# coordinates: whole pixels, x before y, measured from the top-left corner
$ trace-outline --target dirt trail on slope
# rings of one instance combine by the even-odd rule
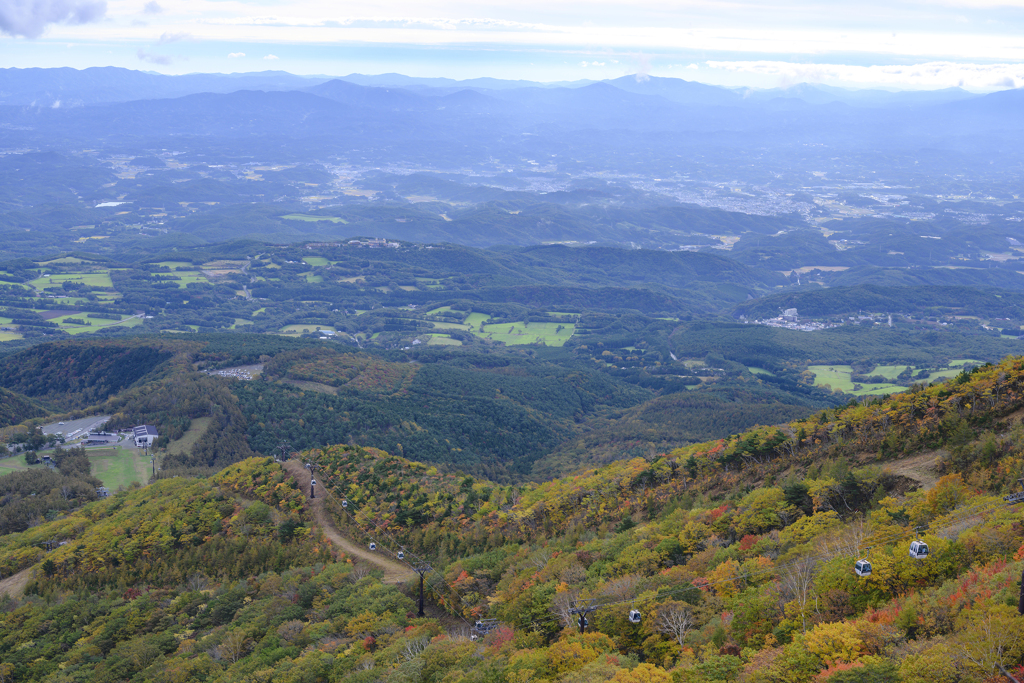
[[[0,595],[7,594],[14,598],[21,597],[27,584],[31,578],[33,568],[29,567],[9,577],[0,580]]]
[[[917,454],[907,458],[881,463],[884,469],[894,474],[904,476],[919,482],[923,490],[931,489],[941,477],[937,468],[946,452],[940,449]]]
[[[383,582],[393,584],[402,584],[418,576],[410,567],[373,552],[343,536],[337,528],[324,508],[327,493],[321,485],[317,487],[317,498],[309,499],[311,474],[299,460],[289,459],[283,465],[285,469],[298,483],[310,506],[314,521],[331,543],[353,558],[357,558],[384,571]]]

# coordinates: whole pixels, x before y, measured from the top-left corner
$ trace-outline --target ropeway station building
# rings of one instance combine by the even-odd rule
[[[156,428],[152,424],[133,427],[133,436],[137,447],[149,447],[157,440],[158,436]]]

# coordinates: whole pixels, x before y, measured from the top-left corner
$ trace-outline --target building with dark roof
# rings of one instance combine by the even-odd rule
[[[151,425],[142,425],[133,428],[133,437],[137,447],[151,446],[159,436],[155,427]]]

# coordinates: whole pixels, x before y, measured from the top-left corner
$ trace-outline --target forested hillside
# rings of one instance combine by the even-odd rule
[[[249,418],[249,439],[254,448],[267,454],[284,438],[296,449],[342,442],[361,443],[404,454],[410,458],[473,471],[501,480],[522,479],[530,474],[533,463],[577,431],[575,426],[605,409],[630,408],[652,398],[654,392],[620,382],[592,369],[574,371],[517,357],[463,356],[450,364],[389,362],[370,356],[323,349],[281,354],[263,368],[266,378],[293,381],[295,386],[254,382],[236,386],[241,408]]]
[[[139,342],[90,340],[79,342],[39,345],[21,353],[0,360],[0,385],[64,409],[80,408],[102,401],[124,389],[151,372],[161,363],[171,357],[171,352],[150,340]]]
[[[158,427],[161,464],[165,472],[211,474],[232,462],[257,455],[278,454],[283,443],[295,451],[341,443],[358,443],[504,482],[544,478],[576,470],[583,465],[660,450],[724,435],[754,424],[785,421],[840,402],[826,391],[790,382],[780,391],[781,373],[775,386],[753,378],[743,367],[698,391],[701,380],[670,359],[667,338],[671,325],[664,322],[593,316],[579,322],[593,338],[608,340],[608,348],[639,343],[645,348],[635,360],[593,353],[605,348],[603,343],[545,354],[532,349],[464,349],[424,345],[398,351],[364,350],[321,340],[240,334],[161,336],[63,341],[39,345],[0,360],[0,384],[35,394],[64,415],[110,414],[109,427],[119,429],[148,423]],[[261,367],[248,381],[210,373],[237,366]],[[190,434],[185,446],[164,449],[183,439],[198,418],[210,419],[201,434]]]
[[[487,616],[558,641],[545,656],[532,659],[533,674],[556,680],[609,680],[618,674],[603,655],[603,647],[671,670],[673,680],[810,681],[981,680],[1024,661],[1023,618],[1015,610],[1024,550],[1024,531],[1018,512],[993,494],[1014,490],[1024,470],[1019,410],[1024,403],[1024,362],[1013,359],[960,376],[953,382],[874,403],[830,411],[778,428],[761,428],[731,438],[623,462],[533,487],[504,487],[466,477],[438,478],[424,467],[386,454],[346,446],[310,454],[338,501],[338,519],[367,540],[437,558],[448,567],[442,599],[468,617]],[[575,643],[584,650],[572,676],[552,662],[555,650]],[[588,615],[592,641],[574,641],[572,606],[599,608]],[[924,450],[937,456],[935,474],[899,468],[901,461]],[[928,560],[909,559],[906,548],[916,536],[929,543]],[[867,556],[874,567],[868,578],[853,575],[853,561]],[[644,614],[639,627],[625,619],[631,607]],[[928,480],[923,491],[909,473]]]
[[[23,531],[54,516],[79,507],[98,498],[101,481],[92,475],[92,464],[83,448],[56,449],[49,454],[57,469],[32,470],[8,473],[0,478],[0,535]],[[37,461],[38,455],[33,451],[27,451],[23,457],[34,465]]]
[[[386,586],[373,576],[372,563],[332,552],[308,517],[304,495],[269,457],[237,462],[209,480],[171,478],[94,503],[58,519],[0,539],[4,575],[31,567],[24,597],[0,602],[0,671],[12,681],[335,681],[598,682],[892,683],[925,681],[985,683],[1024,671],[1024,618],[1017,610],[1024,546],[1020,511],[1001,499],[1023,474],[1024,359],[1012,358],[936,386],[664,453],[623,461],[542,484],[504,485],[438,470],[377,450],[347,444],[300,454],[313,468],[328,509],[345,533],[395,561],[432,563],[425,576],[429,598],[451,614],[443,619],[415,617],[414,586]],[[916,538],[928,543],[927,559],[908,557],[909,542]],[[856,576],[853,562],[867,558],[871,574]],[[922,469],[921,454],[935,459],[934,470]],[[67,541],[48,552],[42,540]]]
[[[0,388],[0,427],[4,427],[19,424],[31,418],[45,415],[46,411],[24,396],[4,388]]]

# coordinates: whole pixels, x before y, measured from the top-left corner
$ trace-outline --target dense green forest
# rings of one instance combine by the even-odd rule
[[[0,385],[64,409],[80,408],[97,403],[125,389],[138,380],[154,371],[159,364],[170,358],[171,354],[162,350],[152,343],[89,341],[85,342],[39,345],[17,355],[0,361]]]
[[[25,396],[0,387],[0,427],[4,427],[19,424],[31,418],[44,415],[45,411]]]
[[[0,359],[1,380],[25,406],[39,401],[57,415],[108,414],[112,429],[150,423],[158,427],[161,450],[183,438],[197,418],[211,418],[203,432],[163,455],[165,472],[213,472],[240,458],[278,453],[282,442],[298,450],[338,443],[360,443],[504,482],[548,478],[590,464],[643,455],[734,433],[756,424],[776,424],[847,402],[850,397],[814,386],[806,364],[851,361],[862,374],[885,362],[926,367],[971,353],[982,360],[1000,358],[1012,342],[948,330],[918,332],[875,328],[844,327],[813,334],[751,325],[663,322],[639,315],[590,314],[577,317],[577,338],[560,347],[470,345],[465,348],[427,345],[391,351],[344,346],[330,340],[247,334],[135,336],[115,339],[83,338],[36,346]],[[221,368],[263,366],[252,380],[211,375]],[[468,314],[454,309],[440,319],[463,319]]]
[[[499,479],[528,476],[534,463],[575,431],[575,425],[603,409],[633,407],[653,397],[652,392],[620,382],[596,370],[571,370],[526,359],[464,356],[459,366],[434,363],[413,365],[376,361],[358,368],[365,357],[321,351],[269,362],[264,375],[273,380],[276,372],[301,381],[295,388],[258,381],[237,385],[241,407],[249,419],[249,441],[259,452],[270,453],[283,438],[297,449],[342,442],[362,443],[401,453],[421,461],[442,463]],[[303,380],[338,388],[336,395],[302,388]]]
[[[91,474],[92,465],[84,448],[62,449],[58,447],[48,455],[56,469],[47,468],[8,473],[0,478],[0,534],[8,534],[22,531],[82,506],[86,502],[96,500],[99,496],[98,488],[103,484]],[[36,464],[40,462],[37,452],[29,450],[22,456],[30,464]]]

